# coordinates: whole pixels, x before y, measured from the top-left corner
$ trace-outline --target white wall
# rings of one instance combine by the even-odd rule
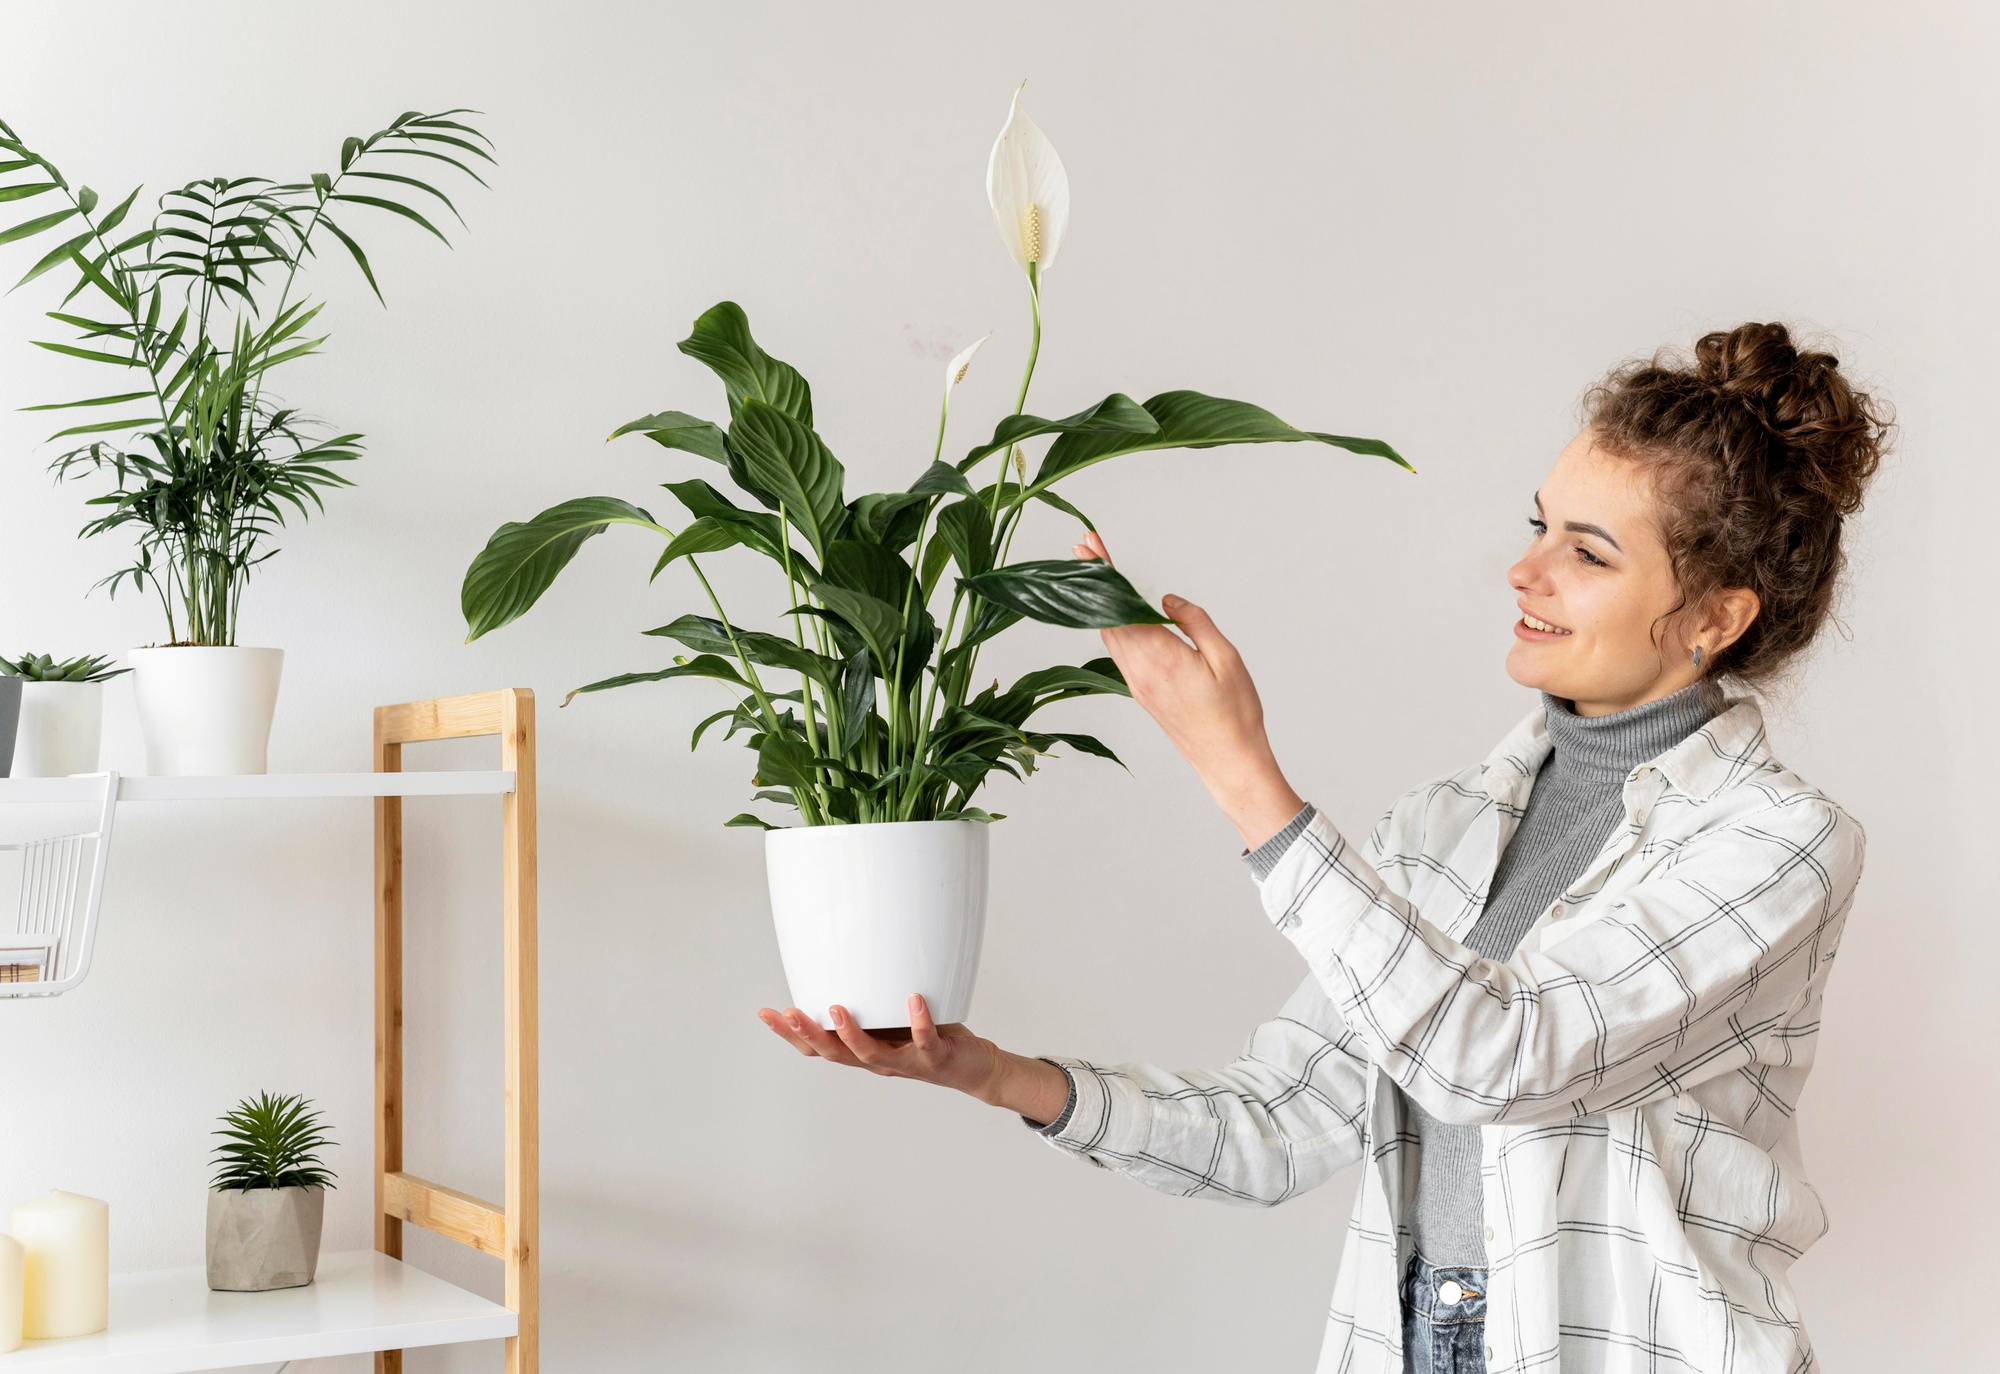
[[[1298,423],[1392,438],[1423,472],[1322,452],[1247,450],[1128,459],[1074,483],[1143,587],[1204,599],[1257,667],[1287,768],[1341,822],[1362,825],[1405,786],[1478,756],[1532,703],[1501,672],[1521,516],[1590,379],[1619,358],[1748,317],[1819,325],[1901,408],[1902,448],[1855,528],[1851,639],[1832,641],[1773,719],[1780,753],[1863,818],[1873,845],[1803,1116],[1809,1163],[1836,1225],[1796,1273],[1828,1369],[1964,1367],[1988,1350],[1981,1252],[1995,1225],[1991,852],[1993,502],[1995,11],[1981,4],[1018,4],[11,6],[0,61],[0,115],[104,192],[224,171],[302,172],[406,107],[478,106],[503,158],[456,249],[378,231],[386,313],[341,269],[321,275],[334,342],[288,376],[286,397],[370,436],[360,487],[301,529],[250,592],[245,640],[288,650],[274,768],[364,768],[372,704],[516,683],[542,694],[545,1352],[551,1370],[1306,1369],[1316,1349],[1352,1178],[1270,1213],[1176,1202],[1073,1165],[972,1101],[802,1062],[752,1019],[782,992],[754,835],[717,828],[745,799],[743,755],[684,746],[709,697],[689,685],[555,703],[582,680],[664,661],[638,632],[693,606],[679,573],[648,590],[645,540],[605,537],[526,621],[466,648],[455,602],[460,573],[496,523],[593,491],[644,500],[696,461],[600,435],[650,409],[721,410],[719,387],[672,346],[698,311],[727,296],[814,382],[822,429],[860,485],[903,485],[926,461],[940,357],[991,327],[1000,331],[961,396],[961,444],[1009,400],[1026,312],[982,199],[983,158],[1018,78],[1074,179],[1075,226],[1052,278],[1037,406],[1060,414],[1107,393],[1190,386],[1258,400]],[[132,808],[116,852],[98,972],[59,1003],[0,1006],[0,1203],[57,1185],[112,1199],[117,1267],[197,1263],[208,1123],[239,1094],[266,1087],[312,1093],[341,1131],[330,1245],[367,1243],[369,919],[365,806]],[[1227,829],[1144,718],[1125,703],[1075,707],[1132,765],[1062,760],[1025,790],[1000,787],[993,920],[975,1026],[1011,1047],[1187,1063],[1225,1060],[1300,974],[1257,910]],[[479,1191],[497,1186],[491,803],[413,804],[413,1169]],[[41,284],[0,302],[0,652],[118,650],[156,637],[147,603],[85,594],[120,551],[74,540],[84,491],[51,487],[32,403],[87,393],[90,371],[28,347],[53,294]],[[109,763],[142,767],[128,690],[112,688]],[[1093,652],[1082,635],[1020,633],[1010,663]],[[439,1243],[425,1258],[492,1290],[494,1270]],[[726,595],[768,605],[756,571],[721,558]],[[492,1367],[481,1353],[412,1357],[412,1370]]]

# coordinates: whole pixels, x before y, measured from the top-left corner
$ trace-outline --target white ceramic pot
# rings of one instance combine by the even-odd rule
[[[101,735],[103,691],[102,682],[30,682],[22,683],[20,714],[13,775],[25,777],[61,777],[98,771]]]
[[[157,776],[265,773],[269,738],[284,656],[279,649],[212,646],[172,646],[129,650],[142,733],[146,744],[149,774]]]
[[[866,1028],[907,1028],[909,994],[922,993],[937,1024],[962,1021],[968,1017],[983,938],[989,857],[988,825],[969,820],[799,827],[770,831],[766,837],[767,874],[777,936],[793,1004],[826,1026],[830,1004],[841,1004]]]

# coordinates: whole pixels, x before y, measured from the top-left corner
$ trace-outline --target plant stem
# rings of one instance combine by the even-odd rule
[[[800,673],[801,700],[806,720],[808,742],[815,756],[831,756],[833,741],[830,734],[825,741],[827,747],[822,751],[820,734],[815,717],[812,683],[809,674]],[[781,501],[779,511],[781,537],[788,596],[792,597],[794,605],[803,605],[803,589],[797,586],[792,559],[787,513]],[[815,789],[823,810],[830,816],[832,809],[823,770],[816,762],[813,767]],[[807,651],[801,617],[792,616],[795,640],[802,651]],[[829,723],[831,728],[833,707],[830,696],[828,709]]]
[[[764,689],[754,666],[744,652],[726,613],[711,585],[694,557],[690,554],[688,561],[706,593],[745,672],[746,678],[765,718],[767,729],[775,733],[780,727],[778,717]],[[818,812],[816,800],[809,790],[803,796],[802,814],[807,815],[807,824],[821,824],[825,822],[811,818]],[[793,789],[796,798],[801,795],[801,789]]]

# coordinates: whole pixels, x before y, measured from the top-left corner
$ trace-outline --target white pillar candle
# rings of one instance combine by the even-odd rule
[[[104,1331],[108,1320],[108,1205],[100,1200],[57,1190],[44,1197],[19,1204],[12,1209],[10,1230],[25,1251],[23,1327],[26,1339],[66,1338]]]
[[[0,1355],[20,1348],[23,1342],[24,1252],[22,1245],[11,1236],[0,1234]]]

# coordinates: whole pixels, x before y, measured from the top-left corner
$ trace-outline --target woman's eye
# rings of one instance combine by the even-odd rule
[[[1577,546],[1576,552],[1582,561],[1591,566],[1606,566],[1603,560],[1594,555],[1591,551],[1582,546]]]
[[[1547,533],[1547,527],[1544,521],[1531,517],[1526,521],[1537,538]]]

